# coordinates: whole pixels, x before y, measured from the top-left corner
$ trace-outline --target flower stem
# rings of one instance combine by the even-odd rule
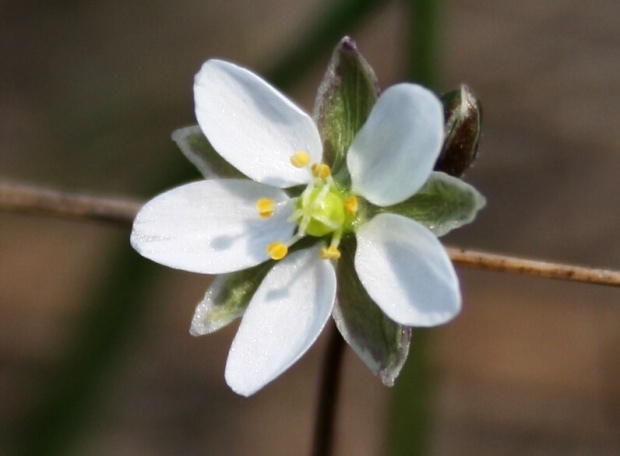
[[[96,196],[78,193],[73,193],[12,182],[0,179],[0,211],[17,212],[51,216],[77,220],[87,220],[101,222],[109,222],[126,226],[130,224],[141,205],[140,202],[123,199]]]
[[[576,266],[532,260],[474,251],[458,248],[447,247],[447,251],[454,264],[479,269],[535,276],[540,277],[572,281],[616,287],[620,287],[620,272],[594,268]]]
[[[113,223],[124,227],[130,226],[141,204],[137,201],[89,195],[80,193],[71,193],[12,182],[0,179],[0,211],[42,215],[77,220]],[[578,282],[616,287],[620,287],[620,271],[591,268],[519,258],[452,247],[446,247],[447,252],[455,265],[473,268]]]
[[[338,393],[342,362],[345,344],[343,339],[338,330],[332,324],[330,331],[326,355],[324,363],[318,401],[318,408],[315,420],[313,448],[311,456],[328,456],[332,455],[335,418],[338,399]]]

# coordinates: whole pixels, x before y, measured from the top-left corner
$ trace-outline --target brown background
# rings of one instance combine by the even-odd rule
[[[60,188],[143,199],[169,163],[183,160],[168,137],[174,128],[193,123],[192,76],[204,60],[217,55],[262,72],[289,48],[292,38],[330,1],[135,1],[8,1],[0,2],[0,177]],[[447,3],[443,84],[446,91],[466,81],[484,102],[485,122],[480,161],[465,177],[487,196],[488,206],[476,222],[445,240],[449,244],[532,257],[620,269],[618,198],[620,191],[620,3],[609,0],[496,2],[489,0],[469,0]],[[436,375],[433,455],[610,455],[620,453],[620,295],[618,290],[460,269],[465,301],[463,313],[453,322],[434,331],[431,342],[432,365]],[[194,306],[206,287],[209,278],[167,269],[150,292],[151,308],[133,341],[105,377],[102,401],[92,415],[92,431],[79,443],[76,455],[306,454],[308,446],[323,340],[289,372],[250,400],[235,396],[223,382],[224,363],[235,327],[198,340],[187,333]],[[128,231],[119,228],[0,213],[0,453],[4,453],[16,415],[32,406],[32,396],[64,353],[72,326],[111,256],[111,247],[128,238]],[[390,394],[349,351],[346,360],[338,442],[339,455],[379,455]],[[406,15],[401,2],[392,2],[351,34],[385,86],[403,79]],[[328,55],[288,93],[309,111]]]

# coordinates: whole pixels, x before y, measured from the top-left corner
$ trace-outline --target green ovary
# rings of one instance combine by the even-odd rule
[[[333,232],[341,228],[345,221],[345,217],[344,202],[340,195],[330,189],[323,195],[322,188],[314,188],[307,199],[306,204],[302,200],[305,198],[299,198],[296,204],[296,209],[301,212],[301,221],[307,220],[307,225],[305,229],[305,233],[312,236],[320,237]]]

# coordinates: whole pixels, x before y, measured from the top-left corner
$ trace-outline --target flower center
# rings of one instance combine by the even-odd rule
[[[322,259],[338,259],[341,255],[338,246],[344,232],[350,231],[357,213],[357,198],[342,191],[333,180],[329,166],[322,164],[313,164],[310,168],[313,178],[301,195],[296,199],[294,211],[289,220],[296,223],[298,227],[296,232],[292,239],[286,243],[277,241],[269,244],[267,251],[271,258],[277,260],[284,258],[288,252],[288,247],[298,240],[306,236],[323,237],[332,234],[329,246],[322,248],[320,254]],[[277,208],[273,201],[261,197],[257,203],[257,209],[261,218],[269,218]],[[290,159],[292,165],[298,168],[307,167],[310,163],[310,157],[305,151],[298,151]]]
[[[307,187],[310,191],[304,192],[301,198],[297,200],[293,217],[299,226],[304,228],[306,234],[316,237],[321,237],[337,230],[343,226],[345,220],[344,203],[341,197],[337,193],[330,189],[328,185],[324,185],[321,187]]]

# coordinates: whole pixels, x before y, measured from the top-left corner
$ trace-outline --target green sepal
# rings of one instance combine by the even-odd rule
[[[359,52],[354,41],[348,37],[344,37],[335,49],[324,77],[319,87],[314,108],[314,117],[323,142],[323,161],[330,166],[336,181],[343,185],[348,185],[350,178],[346,165],[346,154],[354,138],[367,119],[370,112],[379,95],[379,88],[377,79],[373,70]]]
[[[220,155],[215,151],[202,132],[199,126],[195,125],[178,129],[172,133],[172,137],[188,160],[195,166],[206,179],[217,178],[247,178],[242,173],[229,163]]]
[[[478,211],[485,206],[486,200],[474,187],[457,178],[448,175],[442,172],[433,172],[425,184],[418,192],[408,199],[395,205],[383,208],[374,206],[371,210],[374,214],[382,212],[388,212],[402,215],[415,220],[426,226],[437,236],[442,236],[453,230],[473,221]]]
[[[201,302],[197,305],[190,329],[190,333],[195,336],[209,334],[227,325],[243,315],[252,297],[275,262],[270,260],[248,269],[216,276]]]
[[[364,288],[358,277],[354,267],[354,257],[356,246],[356,239],[352,236],[344,239],[339,246],[341,256],[337,263],[338,287],[337,298],[333,311],[333,318],[342,336],[360,358],[381,380],[387,386],[393,386],[395,380],[398,376],[407,358],[411,337],[411,329],[396,323],[387,317],[370,297]]]

